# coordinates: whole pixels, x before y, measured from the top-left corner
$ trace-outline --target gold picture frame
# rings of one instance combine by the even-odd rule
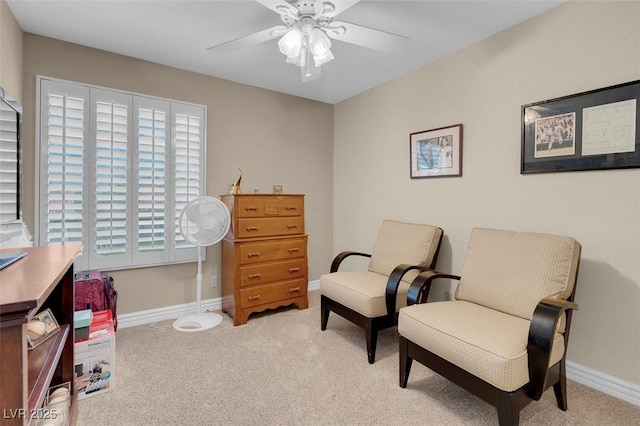
[[[60,330],[60,327],[50,309],[45,309],[34,316],[27,324],[27,337],[29,349],[33,349],[45,341]]]

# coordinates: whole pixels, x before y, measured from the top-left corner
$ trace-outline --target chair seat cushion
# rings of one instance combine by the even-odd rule
[[[339,271],[333,273],[322,275],[320,279],[320,288],[321,294],[369,318],[383,317],[387,313],[385,297],[388,277],[369,271]],[[401,280],[398,290],[398,295],[396,301],[396,313],[401,307],[406,306],[409,285]]]
[[[418,304],[405,307],[400,310],[398,322],[398,331],[401,336],[467,371],[498,388],[510,392],[518,389],[529,382],[527,346],[530,321],[528,320],[466,301],[447,301]],[[551,357],[551,366],[561,360],[564,352],[564,340],[562,334],[556,332]]]

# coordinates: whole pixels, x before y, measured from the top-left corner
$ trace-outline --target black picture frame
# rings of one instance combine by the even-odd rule
[[[522,134],[521,157],[521,174],[632,168],[640,168],[640,80],[625,83],[544,101],[523,105],[521,109]]]

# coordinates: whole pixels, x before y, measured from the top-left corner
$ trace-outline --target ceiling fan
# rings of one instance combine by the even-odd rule
[[[286,62],[300,67],[303,82],[314,80],[321,76],[321,65],[334,59],[331,49],[331,39],[337,40],[381,51],[390,51],[408,39],[407,37],[343,21],[333,20],[336,16],[362,0],[254,0],[279,14],[284,25],[279,25],[259,31],[253,34],[210,47],[208,51],[218,53],[226,53],[280,37],[278,44],[280,50],[286,57]]]

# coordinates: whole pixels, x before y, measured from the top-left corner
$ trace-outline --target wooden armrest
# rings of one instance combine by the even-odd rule
[[[529,396],[534,400],[539,400],[546,387],[547,372],[550,366],[549,364],[556,330],[561,317],[566,310],[578,310],[578,305],[574,302],[554,297],[548,297],[541,300],[538,304],[534,312],[530,326],[527,346],[530,383]],[[567,321],[565,336],[568,334],[568,328],[571,322]]]
[[[568,309],[579,310],[579,305],[574,302],[554,297],[548,297],[541,300],[538,304],[550,305],[555,306],[562,309],[563,311]],[[535,316],[535,311],[534,314]]]
[[[443,273],[439,273],[435,271],[430,270],[420,273],[413,281],[408,291],[407,298],[407,305],[410,305],[418,303],[426,303],[432,282],[436,279],[451,279],[460,280],[461,276]]]
[[[332,262],[330,271],[331,273],[336,272],[337,272],[339,267],[343,260],[350,256],[354,256],[354,255],[366,257],[370,258],[371,254],[353,251],[343,251],[336,256]]]
[[[397,293],[400,282],[405,274],[412,270],[428,271],[427,267],[415,265],[401,264],[394,268],[388,279],[386,289],[385,299],[387,311],[387,315],[390,316],[395,315]]]

